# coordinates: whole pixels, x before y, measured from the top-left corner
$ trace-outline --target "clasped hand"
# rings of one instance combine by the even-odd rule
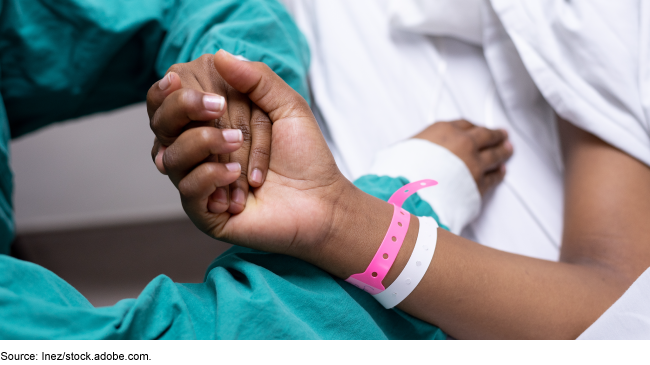
[[[306,101],[263,63],[241,61],[223,50],[214,55],[206,55],[192,62],[172,67],[165,77],[152,86],[148,94],[147,103],[151,127],[156,137],[152,155],[158,169],[167,175],[179,190],[184,210],[197,227],[212,237],[240,245],[272,252],[291,253],[327,237],[335,220],[335,207],[339,198],[355,188],[339,171]]]

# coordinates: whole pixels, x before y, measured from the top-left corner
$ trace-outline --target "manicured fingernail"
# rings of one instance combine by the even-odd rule
[[[504,145],[505,149],[509,151],[510,152],[514,151],[513,150],[513,147],[511,143],[509,141],[505,141]]]
[[[225,189],[226,188],[217,188],[216,192],[214,194],[214,200],[218,202],[223,204],[227,204],[228,203],[227,198],[227,193]]]
[[[207,94],[203,96],[203,103],[205,108],[210,111],[217,112],[221,111],[223,108],[225,103],[225,99],[221,96],[212,94]]]
[[[230,163],[226,163],[225,165],[228,171],[235,172],[235,171],[239,171],[241,170],[241,166],[240,163],[236,162],[232,162]]]
[[[227,55],[228,56],[233,57],[233,55],[231,53],[224,49],[219,50],[221,51]]]
[[[262,182],[262,172],[258,169],[256,168],[252,170],[251,177],[250,176],[251,181],[261,184]]]
[[[243,139],[242,131],[238,129],[223,129],[222,132],[223,137],[226,142],[231,143],[241,142]]]
[[[244,205],[245,201],[245,199],[244,192],[240,189],[238,188],[234,190],[232,194],[232,201],[239,204]]]
[[[155,158],[154,162],[156,166],[160,173],[165,174],[166,174],[166,171],[164,166],[163,159],[164,152],[166,148],[161,146]]]
[[[159,88],[164,91],[165,90],[171,85],[171,74],[166,74],[159,82]]]

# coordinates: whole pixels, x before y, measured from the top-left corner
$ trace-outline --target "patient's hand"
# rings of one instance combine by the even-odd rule
[[[268,116],[252,103],[248,97],[229,86],[215,69],[212,54],[207,54],[191,62],[173,65],[164,77],[150,88],[147,98],[147,106],[151,128],[156,136],[152,152],[152,157],[159,171],[166,175],[169,171],[168,165],[177,157],[163,152],[185,131],[194,127],[193,137],[211,140],[215,143],[224,136],[215,126],[221,129],[236,129],[227,136],[242,139],[239,149],[213,149],[210,155],[204,157],[208,161],[231,162],[240,164],[241,174],[238,179],[217,192],[213,198],[227,206],[230,213],[236,214],[243,211],[250,186],[259,187],[264,182],[268,169],[271,138],[271,124]],[[177,179],[170,175],[171,180],[177,185]]]
[[[424,139],[446,148],[460,158],[468,167],[482,195],[498,183],[503,180],[506,171],[504,163],[512,156],[513,149],[505,130],[493,130],[482,127],[478,127],[465,120],[458,120],[450,122],[436,122],[412,138]]]

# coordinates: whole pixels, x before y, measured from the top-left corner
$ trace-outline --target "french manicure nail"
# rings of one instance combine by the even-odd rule
[[[261,184],[262,182],[262,174],[260,170],[256,168],[252,170],[251,177],[251,181]]]
[[[164,174],[166,173],[163,162],[164,149],[165,148],[161,147],[158,152],[154,160],[154,164],[155,164],[160,173]]]
[[[227,55],[228,56],[233,57],[233,55],[231,53],[224,49],[220,49],[220,51],[221,51]]]
[[[217,188],[217,189],[214,195],[214,200],[224,205],[228,203],[227,198],[227,193],[225,189],[226,188]]]
[[[240,189],[238,188],[234,190],[232,194],[232,201],[239,204],[244,205],[245,201],[245,199],[244,192]]]
[[[231,143],[241,142],[243,139],[242,131],[238,129],[223,129],[222,132],[223,137],[226,142]]]
[[[239,171],[241,170],[241,166],[240,163],[236,162],[232,162],[230,163],[226,163],[225,166],[227,169],[227,170],[232,172]]]
[[[171,85],[171,74],[166,74],[159,82],[159,88],[164,91],[165,90]]]
[[[221,111],[223,108],[225,103],[225,99],[221,96],[212,94],[207,94],[203,96],[203,103],[205,108],[210,111],[217,112]]]

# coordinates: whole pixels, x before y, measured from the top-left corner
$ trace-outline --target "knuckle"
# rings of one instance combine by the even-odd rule
[[[198,134],[197,139],[198,139],[198,143],[203,146],[209,145],[215,138],[215,134],[213,129],[209,128],[198,128],[196,133]]]
[[[262,159],[268,160],[270,157],[270,152],[268,148],[260,147],[253,147],[250,152],[250,156],[251,155],[253,159],[264,160]]]
[[[160,137],[161,127],[161,115],[163,112],[163,108],[159,108],[150,119],[150,128],[154,133],[157,137]]]
[[[260,114],[254,116],[251,120],[251,126],[264,128],[265,127],[271,127],[271,122],[269,118],[264,114],[260,113]]]
[[[177,100],[178,104],[184,107],[191,103],[193,95],[193,90],[183,88],[178,92],[177,96]]]
[[[194,198],[196,194],[196,190],[195,188],[196,184],[189,178],[186,177],[185,179],[181,180],[178,186],[179,193],[183,199],[190,199]]]
[[[198,94],[199,92],[195,90],[191,89],[181,89],[178,96],[177,102],[181,109],[185,114],[189,114],[195,111],[201,111],[201,106],[199,102],[200,98]]]
[[[213,61],[213,55],[209,53],[205,53],[196,59],[202,62],[207,62],[212,63]]]
[[[178,153],[177,153],[175,148],[168,148],[163,155],[162,158],[163,165],[168,172],[172,172],[176,170],[178,165],[179,155]]]
[[[178,63],[170,66],[167,70],[166,74],[172,72],[179,74],[181,74],[183,71],[183,64],[179,63]]]
[[[256,62],[254,63],[258,66],[257,67],[261,68],[261,71],[266,72],[273,72],[271,68],[265,63],[261,62]]]
[[[252,140],[252,136],[250,126],[246,124],[244,124],[237,127],[240,129],[242,133],[244,143],[245,142],[249,142]]]
[[[467,145],[473,147],[475,144],[475,140],[471,134],[467,133],[460,133],[458,139],[459,137],[459,141],[465,145]]]

